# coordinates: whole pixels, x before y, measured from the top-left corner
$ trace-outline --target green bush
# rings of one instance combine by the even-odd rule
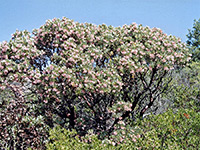
[[[86,136],[82,137],[78,136],[75,131],[70,131],[65,129],[58,126],[50,130],[50,139],[49,137],[50,142],[46,145],[48,150],[55,149],[60,149],[58,150],[67,149],[98,149],[96,150],[103,149],[163,149],[198,149],[200,145],[200,113],[195,112],[193,109],[181,109],[176,112],[170,110],[162,114],[156,116],[154,115],[148,117],[143,120],[137,121],[137,124],[134,123],[134,128],[130,126],[126,126],[126,128],[116,128],[115,133],[109,137],[103,140],[99,140],[96,135],[95,135],[90,131]]]
[[[88,149],[95,150],[109,150],[128,149],[138,149],[136,146],[135,142],[134,142],[130,139],[127,138],[127,139],[122,142],[124,143],[117,143],[115,140],[119,138],[119,134],[116,136],[115,137],[116,139],[108,138],[103,140],[99,140],[95,134],[90,130],[88,134],[86,136],[80,137],[77,135],[76,131],[70,131],[60,127],[61,126],[57,126],[50,130],[50,134],[49,141],[50,141],[46,146],[48,150],[56,149],[61,150],[69,150],[67,149],[74,150],[84,150]]]
[[[198,113],[192,109],[181,109],[176,112],[175,113],[172,109],[162,114],[155,116],[151,116],[147,118],[146,118],[142,121],[140,121],[139,126],[142,132],[141,136],[138,140],[139,145],[146,149],[198,149],[200,146],[200,115],[199,111]]]
[[[189,66],[183,69],[179,72],[173,75],[173,80],[170,84],[171,89],[169,91],[166,96],[166,98],[171,99],[169,100],[173,101],[174,106],[172,107],[177,108],[191,108],[191,107],[196,110],[200,110],[200,68],[200,63],[198,62],[192,62]]]
[[[94,149],[92,150],[99,149],[113,149],[114,147],[112,145],[105,142],[105,144],[100,140],[98,139],[96,135],[92,134],[84,136],[86,137],[79,138],[77,135],[76,131],[70,131],[60,127],[59,125],[51,130],[50,131],[50,136],[49,138],[51,142],[49,142],[46,146],[48,150],[56,149],[63,150],[68,150],[89,149]]]

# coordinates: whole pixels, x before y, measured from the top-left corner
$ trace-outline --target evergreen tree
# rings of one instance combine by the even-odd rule
[[[190,49],[192,53],[192,60],[195,61],[199,61],[200,59],[200,19],[198,20],[194,20],[194,22],[192,30],[190,29],[189,28],[189,32],[187,36],[188,38],[187,43],[190,47]]]

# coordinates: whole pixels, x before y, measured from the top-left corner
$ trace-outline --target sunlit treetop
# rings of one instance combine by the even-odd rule
[[[8,75],[16,76],[20,76],[20,73],[27,75],[22,77],[34,80],[33,84],[41,84],[45,90],[47,98],[49,93],[56,93],[59,98],[61,93],[61,85],[65,87],[69,86],[79,93],[86,91],[91,91],[99,93],[107,93],[120,91],[120,90],[124,84],[123,78],[128,74],[134,79],[139,73],[148,75],[155,71],[169,71],[178,65],[183,65],[190,60],[190,55],[186,46],[179,38],[163,33],[161,29],[155,28],[144,27],[135,23],[118,27],[108,26],[104,24],[100,25],[96,25],[87,23],[79,23],[66,18],[61,19],[56,19],[49,20],[38,29],[34,29],[33,34],[31,34],[27,31],[17,31],[13,35],[12,39],[8,42],[2,42],[0,45],[0,58],[1,78]],[[51,86],[50,90],[47,89]]]

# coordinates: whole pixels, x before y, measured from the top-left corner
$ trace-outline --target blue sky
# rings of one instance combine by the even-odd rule
[[[82,23],[87,22],[96,24],[100,24],[104,23],[108,25],[121,26],[125,24],[129,24],[135,22],[144,26],[157,27],[163,30],[165,33],[174,35],[181,38],[184,43],[187,40],[186,35],[188,33],[188,29],[193,27],[194,19],[200,19],[200,0],[1,0],[0,7],[0,41],[8,40],[11,38],[11,34],[17,30],[27,30],[31,33],[34,28],[38,28],[45,23],[45,21],[49,19],[66,17]]]

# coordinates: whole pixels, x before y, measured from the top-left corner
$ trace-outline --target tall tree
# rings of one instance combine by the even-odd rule
[[[188,30],[190,31],[189,32],[187,36],[188,37],[187,44],[189,44],[191,52],[192,52],[192,60],[195,61],[200,61],[200,19],[198,20],[194,20],[193,28]]]
[[[37,105],[41,107],[39,114],[45,117],[45,124],[53,128],[55,124],[59,124],[66,128],[75,129],[84,135],[88,130],[93,129],[95,133],[103,135],[112,132],[117,124],[125,125],[130,117],[142,117],[147,110],[152,107],[157,99],[166,89],[172,78],[165,78],[175,67],[184,65],[190,60],[189,51],[185,44],[179,39],[173,36],[168,36],[159,29],[155,28],[144,27],[140,25],[133,24],[115,28],[111,26],[101,25],[97,26],[89,23],[82,24],[66,18],[60,19],[49,20],[42,26],[38,29],[34,30],[33,34],[26,31],[17,31],[9,42],[2,42],[0,45],[0,91],[10,87],[10,83],[16,82],[23,83],[31,83],[31,92],[36,95]]]

